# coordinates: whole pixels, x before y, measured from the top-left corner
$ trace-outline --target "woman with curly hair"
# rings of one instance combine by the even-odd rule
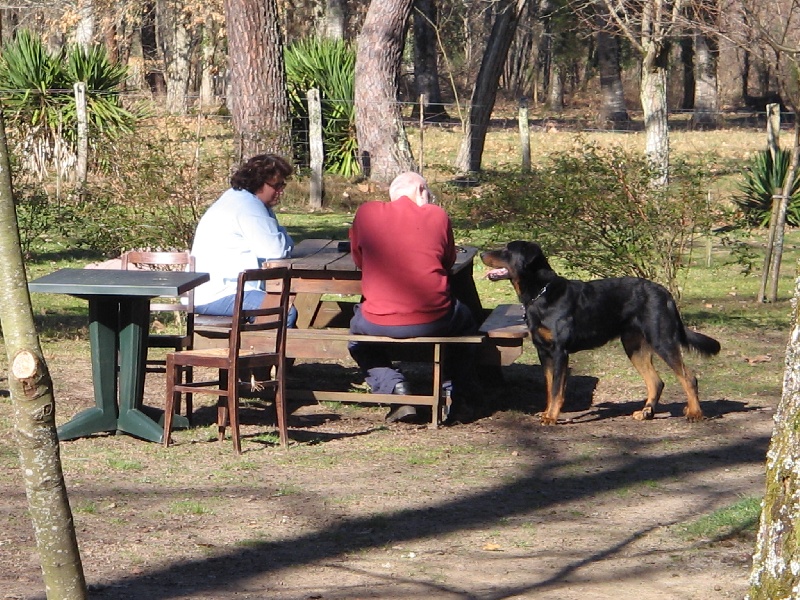
[[[259,268],[264,260],[290,257],[294,243],[285,228],[279,225],[273,209],[279,202],[288,178],[293,172],[293,166],[282,157],[272,154],[261,154],[248,159],[230,178],[231,188],[224,192],[207,210],[198,223],[191,252],[196,259],[196,271],[209,273],[211,280],[195,289],[195,313],[232,316],[238,276],[241,271]],[[261,307],[266,293],[251,282],[252,287],[245,292],[244,308],[251,309]],[[296,310],[291,308],[289,322],[291,326],[296,318]]]

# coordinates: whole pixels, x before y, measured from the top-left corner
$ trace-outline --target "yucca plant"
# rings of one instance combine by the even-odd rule
[[[285,60],[290,100],[295,124],[307,123],[308,113],[306,102],[306,94],[311,87],[319,89],[321,98],[326,171],[346,177],[351,177],[359,172],[355,126],[354,89],[355,51],[351,45],[345,41],[322,38],[305,38],[293,43],[286,49]],[[299,125],[296,130],[300,138],[301,154],[305,154],[304,137],[300,132],[307,128]]]
[[[90,140],[100,136],[112,137],[123,131],[130,131],[137,117],[122,107],[119,101],[118,88],[126,75],[126,67],[112,63],[102,47],[87,48],[71,46],[57,53],[48,52],[39,36],[22,29],[14,39],[4,43],[0,57],[0,98],[4,103],[10,124],[17,133],[26,158],[25,167],[42,177],[52,165],[58,167],[63,174],[76,163],[76,135],[77,119],[73,85],[81,80],[87,84],[87,112],[90,128]]]
[[[772,197],[776,188],[782,188],[790,167],[791,152],[784,149],[779,149],[773,162],[772,154],[767,150],[757,153],[743,174],[743,181],[738,184],[739,194],[735,196],[734,200],[741,210],[746,221],[752,225],[765,228],[769,223],[773,201]],[[794,226],[800,225],[800,177],[797,173],[791,189],[791,199],[787,208],[786,219],[787,225]]]
[[[99,45],[88,47],[75,45],[68,48],[65,67],[68,79],[72,82],[85,82],[87,89],[87,112],[90,124],[96,133],[113,137],[122,132],[129,133],[137,119],[136,115],[125,109],[121,104],[118,90],[127,77],[127,66],[111,62],[104,47]],[[68,107],[74,109],[75,105],[73,101]],[[74,119],[75,115],[69,114],[69,118]]]

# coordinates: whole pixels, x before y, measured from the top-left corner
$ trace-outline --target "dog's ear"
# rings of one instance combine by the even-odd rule
[[[524,251],[527,263],[531,263],[543,255],[541,248],[537,243],[533,242],[525,242]]]

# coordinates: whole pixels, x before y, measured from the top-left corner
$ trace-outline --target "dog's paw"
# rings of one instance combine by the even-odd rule
[[[645,406],[642,410],[636,411],[632,415],[632,419],[639,421],[652,420],[654,417],[654,412],[653,408],[649,406]]]
[[[702,411],[690,411],[686,406],[683,411],[686,418],[688,422],[699,422],[705,419],[704,415],[703,415]]]
[[[549,426],[558,424],[557,423],[557,418],[551,417],[545,414],[540,415],[540,424],[543,425]]]

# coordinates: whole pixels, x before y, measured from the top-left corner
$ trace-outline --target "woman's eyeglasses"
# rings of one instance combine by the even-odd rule
[[[277,192],[281,191],[286,187],[287,183],[285,180],[283,180],[279,182],[274,184],[267,182],[264,183],[267,185],[275,191]]]

